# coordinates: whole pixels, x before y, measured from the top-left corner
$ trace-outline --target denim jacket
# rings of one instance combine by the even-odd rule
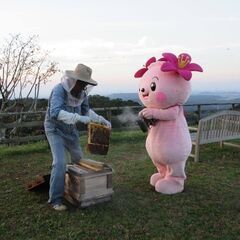
[[[87,96],[85,93],[84,95],[81,102],[79,106],[74,107],[70,106],[67,105],[68,96],[67,92],[60,83],[54,87],[52,91],[48,102],[48,106],[45,118],[44,126],[45,130],[46,133],[51,132],[60,135],[65,138],[72,139],[79,136],[77,129],[75,124],[65,124],[64,122],[57,120],[60,110],[64,110],[71,113],[77,113],[81,115],[85,115],[88,113],[89,109],[89,105]]]

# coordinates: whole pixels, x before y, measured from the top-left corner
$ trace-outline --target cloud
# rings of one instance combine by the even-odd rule
[[[224,22],[222,23],[231,22],[236,22],[240,21],[240,17],[234,16],[224,16],[226,17],[222,16],[224,17],[218,16],[220,17],[210,17],[200,18],[201,21],[208,22]]]
[[[54,50],[53,55],[58,58],[60,57],[73,59],[73,61],[80,56],[85,57],[91,57],[91,53],[95,51],[98,51],[102,49],[104,51],[108,51],[114,48],[114,42],[102,40],[103,39],[92,39],[88,40],[75,40],[63,41],[52,43],[44,43],[43,46],[45,48]]]
[[[53,50],[51,55],[59,61],[64,62],[68,65],[72,62],[80,61],[79,60],[87,62],[93,62],[97,64],[104,64],[106,63],[117,64],[126,62],[126,59],[134,57],[135,58],[141,56],[149,56],[153,54],[160,54],[164,50],[168,49],[172,51],[179,51],[183,47],[175,45],[169,46],[156,44],[152,39],[147,36],[144,36],[135,42],[123,42],[111,41],[99,38],[86,40],[77,40],[61,41],[54,43],[47,43],[43,44],[44,49]]]

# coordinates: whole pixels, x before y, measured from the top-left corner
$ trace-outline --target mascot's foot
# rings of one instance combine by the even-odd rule
[[[163,179],[163,177],[160,173],[156,173],[152,175],[150,179],[150,184],[153,186],[155,186],[158,180],[159,181],[161,179]]]
[[[184,187],[184,179],[180,178],[175,178],[167,177],[169,178],[159,179],[155,185],[155,190],[158,192],[165,194],[175,194],[183,191]]]

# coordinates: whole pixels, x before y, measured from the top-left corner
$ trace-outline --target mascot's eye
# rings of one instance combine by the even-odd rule
[[[155,91],[156,87],[156,83],[154,82],[152,82],[150,86],[152,91]]]

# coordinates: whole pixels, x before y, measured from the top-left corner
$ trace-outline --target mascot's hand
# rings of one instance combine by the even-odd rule
[[[159,117],[158,118],[159,113],[158,109],[150,108],[144,108],[143,110],[139,112],[139,117],[142,117],[146,119],[158,119]]]

